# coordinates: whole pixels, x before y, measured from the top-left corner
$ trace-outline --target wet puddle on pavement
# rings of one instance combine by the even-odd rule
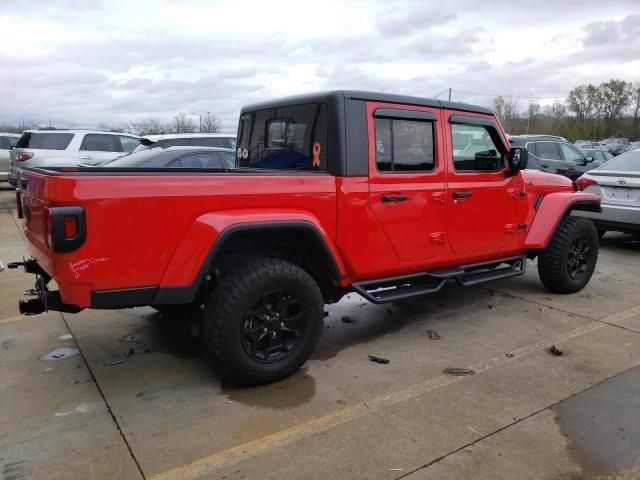
[[[584,479],[633,479],[640,478],[640,367],[636,367],[597,385],[563,402],[555,408],[556,420],[570,443],[570,453],[582,467]]]

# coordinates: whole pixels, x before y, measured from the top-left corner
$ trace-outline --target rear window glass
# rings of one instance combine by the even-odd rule
[[[18,137],[6,137],[6,139],[8,142],[8,148],[10,148],[16,145],[18,140]]]
[[[75,134],[67,133],[55,133],[25,132],[20,138],[16,144],[17,148],[41,149],[56,150],[65,150],[73,138]]]
[[[623,154],[610,160],[602,166],[597,168],[596,170],[605,170],[628,171],[640,172],[640,151],[632,151]]]
[[[327,122],[327,108],[322,102],[261,110],[243,115],[240,124],[237,155],[237,167],[292,170],[326,170],[328,141]]]
[[[136,168],[142,166],[159,155],[164,154],[163,150],[156,148],[148,148],[150,149],[143,150],[117,158],[110,162],[100,165],[104,167],[131,168]]]

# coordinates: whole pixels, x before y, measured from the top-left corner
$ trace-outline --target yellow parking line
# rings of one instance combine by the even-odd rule
[[[245,443],[197,460],[185,465],[179,466],[151,476],[150,480],[192,479],[209,475],[217,469],[266,452],[272,449],[321,433],[341,424],[358,418],[385,407],[414,398],[418,396],[462,380],[465,377],[453,377],[442,374],[422,383],[413,385],[402,390],[389,393],[344,408]],[[503,355],[493,357],[471,367],[478,373],[489,370],[519,357],[525,356],[545,348],[551,343],[558,344],[607,326],[606,323],[613,324],[640,314],[640,306],[630,309],[581,326],[565,333],[552,340],[546,339],[513,351],[513,358],[508,358]]]

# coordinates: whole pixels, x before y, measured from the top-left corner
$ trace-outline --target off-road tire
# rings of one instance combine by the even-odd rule
[[[538,271],[540,279],[545,287],[552,292],[565,294],[578,292],[589,282],[597,262],[599,241],[596,229],[589,219],[582,217],[565,216],[557,227],[546,249],[541,252],[538,259]],[[589,243],[590,249],[585,256],[585,265],[584,274],[575,279],[570,276],[570,250],[574,247],[574,243],[577,238],[583,238]]]
[[[204,312],[204,339],[224,379],[232,383],[246,385],[256,385],[269,383],[286,377],[294,373],[308,358],[317,344],[322,331],[324,304],[321,292],[316,282],[305,270],[284,260],[272,258],[258,258],[249,261],[240,267],[222,276],[218,284],[211,292],[206,300]],[[303,315],[304,329],[292,350],[283,358],[267,363],[256,360],[247,352],[242,339],[245,317],[254,304],[267,292],[275,289],[291,291],[297,298],[304,311]]]

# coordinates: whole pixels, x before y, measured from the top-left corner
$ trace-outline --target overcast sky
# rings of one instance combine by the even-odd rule
[[[640,82],[640,0],[534,0],[379,1],[111,0],[0,0],[0,29],[3,38],[0,53],[0,122],[27,118],[57,126],[94,126],[101,122],[117,124],[150,117],[169,122],[177,113],[216,113],[226,129],[234,129],[240,106],[258,100],[305,92],[332,89],[363,89],[431,97],[452,86],[454,100],[488,104],[492,94],[521,95],[524,108],[530,91],[544,103],[563,98],[571,87],[581,83],[598,83],[614,77]]]

